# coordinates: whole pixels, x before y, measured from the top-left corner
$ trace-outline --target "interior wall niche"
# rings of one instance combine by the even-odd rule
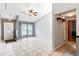
[[[12,19],[10,20],[3,18],[1,18],[1,40],[5,41],[16,40],[16,20]],[[11,31],[12,34],[10,34]],[[11,37],[12,35],[12,39]],[[6,38],[6,39],[5,40],[5,38]],[[8,38],[9,38],[9,39],[8,40]]]

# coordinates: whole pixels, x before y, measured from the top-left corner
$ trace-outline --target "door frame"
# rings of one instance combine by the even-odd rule
[[[16,20],[12,19],[11,21],[7,20],[9,19],[1,18],[1,40],[5,41],[4,38],[4,22],[10,22],[8,23],[13,22],[14,24],[14,30],[13,34],[14,36],[13,35],[15,41],[16,36],[16,22],[15,24]]]
[[[69,33],[70,35],[69,30],[69,22],[75,21],[76,23],[76,20],[68,20],[68,41],[72,41],[72,39],[69,39]],[[75,41],[75,40],[74,39],[74,41]]]

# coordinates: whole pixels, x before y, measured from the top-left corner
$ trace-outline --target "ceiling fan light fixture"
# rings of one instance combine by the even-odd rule
[[[27,13],[27,15],[32,16],[37,16],[37,13],[39,12],[36,12],[32,9],[29,10],[24,12],[25,16]]]

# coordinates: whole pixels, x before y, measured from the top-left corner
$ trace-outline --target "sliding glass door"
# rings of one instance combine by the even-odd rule
[[[19,33],[20,31],[20,36],[21,38],[26,37],[33,37],[35,35],[34,30],[34,23],[22,22],[21,21],[19,27],[20,25],[20,29]]]
[[[33,24],[28,24],[28,36],[33,36]]]
[[[21,33],[22,37],[27,37],[27,24],[23,24],[25,23],[21,24]]]

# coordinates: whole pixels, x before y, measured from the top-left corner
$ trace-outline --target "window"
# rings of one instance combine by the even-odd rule
[[[31,37],[35,36],[35,35],[34,31],[35,33],[34,28],[34,23],[22,22],[20,22],[20,32],[19,30],[21,38],[26,37]]]
[[[32,24],[28,24],[28,36],[34,36],[34,25]]]
[[[27,24],[22,24],[21,27],[21,33],[22,37],[27,37]]]

